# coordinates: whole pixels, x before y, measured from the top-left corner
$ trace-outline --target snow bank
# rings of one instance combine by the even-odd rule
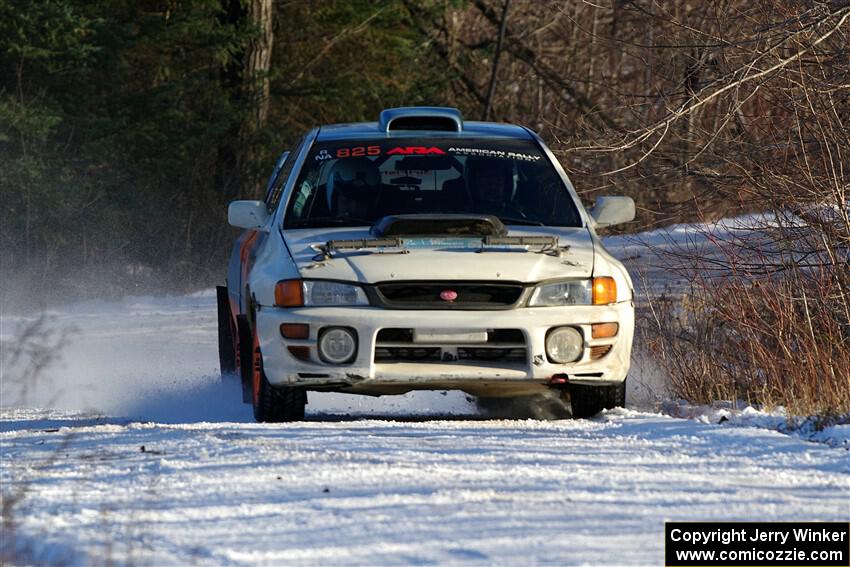
[[[662,412],[673,417],[695,420],[704,423],[721,424],[728,427],[752,427],[772,430],[812,442],[823,443],[833,447],[850,450],[850,415],[838,416],[831,418],[789,416],[782,407],[769,411],[757,409],[741,401],[735,404],[719,402],[713,406],[693,405],[684,400],[673,401],[667,400],[662,405]]]

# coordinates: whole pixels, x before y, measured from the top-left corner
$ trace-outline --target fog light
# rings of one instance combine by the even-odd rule
[[[357,346],[356,336],[353,330],[341,327],[329,327],[322,330],[319,337],[318,348],[319,356],[323,361],[334,364],[343,364],[351,361],[355,357]]]
[[[582,356],[583,350],[583,339],[581,333],[576,329],[572,327],[560,327],[550,330],[547,335],[545,343],[547,354],[550,360],[557,363],[567,363],[576,361]]]

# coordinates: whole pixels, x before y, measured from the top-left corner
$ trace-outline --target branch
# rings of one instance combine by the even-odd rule
[[[576,105],[588,111],[597,110],[597,106],[582,94],[577,92],[571,84],[560,77],[559,73],[538,59],[534,51],[527,47],[515,33],[507,27],[505,32],[506,48],[513,56],[527,64],[542,79],[553,88],[554,92],[566,103],[570,105]],[[492,23],[497,26],[501,26],[501,21],[497,13],[482,0],[474,0],[475,7]],[[613,129],[617,129],[617,124],[608,116],[597,112],[587,114],[600,125]]]
[[[598,148],[576,148],[576,150],[587,149],[609,152],[619,152],[632,148],[648,139],[661,130],[661,135],[651,148],[633,163],[618,169],[601,174],[611,175],[634,167],[643,161],[656,149],[667,133],[671,125],[727,92],[740,87],[745,84],[769,75],[783,68],[797,60],[824,41],[841,28],[850,16],[850,5],[836,12],[830,16],[841,16],[838,22],[825,33],[807,47],[767,68],[754,74],[748,74],[755,64],[757,58],[736,70],[732,75],[744,74],[744,76],[721,87],[702,98],[699,98],[714,85],[709,85],[685,101],[675,111],[671,112],[663,119],[651,126],[637,132],[633,132],[636,136],[620,145],[602,150]],[[792,38],[798,36],[802,31],[792,34]]]

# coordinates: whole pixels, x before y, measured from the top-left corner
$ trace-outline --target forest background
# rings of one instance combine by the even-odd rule
[[[187,290],[220,283],[235,230],[226,224],[226,205],[231,199],[260,197],[275,160],[294,138],[316,124],[374,120],[382,108],[406,105],[456,105],[467,119],[488,119],[529,125],[551,144],[587,205],[599,194],[630,194],[638,203],[638,218],[628,231],[816,201],[818,187],[846,189],[845,163],[849,121],[848,3],[774,0],[600,0],[596,1],[486,0],[354,0],[322,2],[270,0],[0,0],[0,255],[4,303],[48,302],[88,296]],[[847,205],[844,192],[831,200]]]

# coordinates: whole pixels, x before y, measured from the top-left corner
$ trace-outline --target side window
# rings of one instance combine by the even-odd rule
[[[284,163],[282,168],[278,174],[265,200],[269,211],[272,212],[276,209],[280,201],[285,184],[294,166],[296,159],[302,148],[306,137],[302,137],[295,146]]]
[[[266,189],[266,196],[264,197],[264,201],[269,202],[273,187],[279,176],[280,171],[285,164],[290,154],[289,149],[280,155],[267,182]]]

